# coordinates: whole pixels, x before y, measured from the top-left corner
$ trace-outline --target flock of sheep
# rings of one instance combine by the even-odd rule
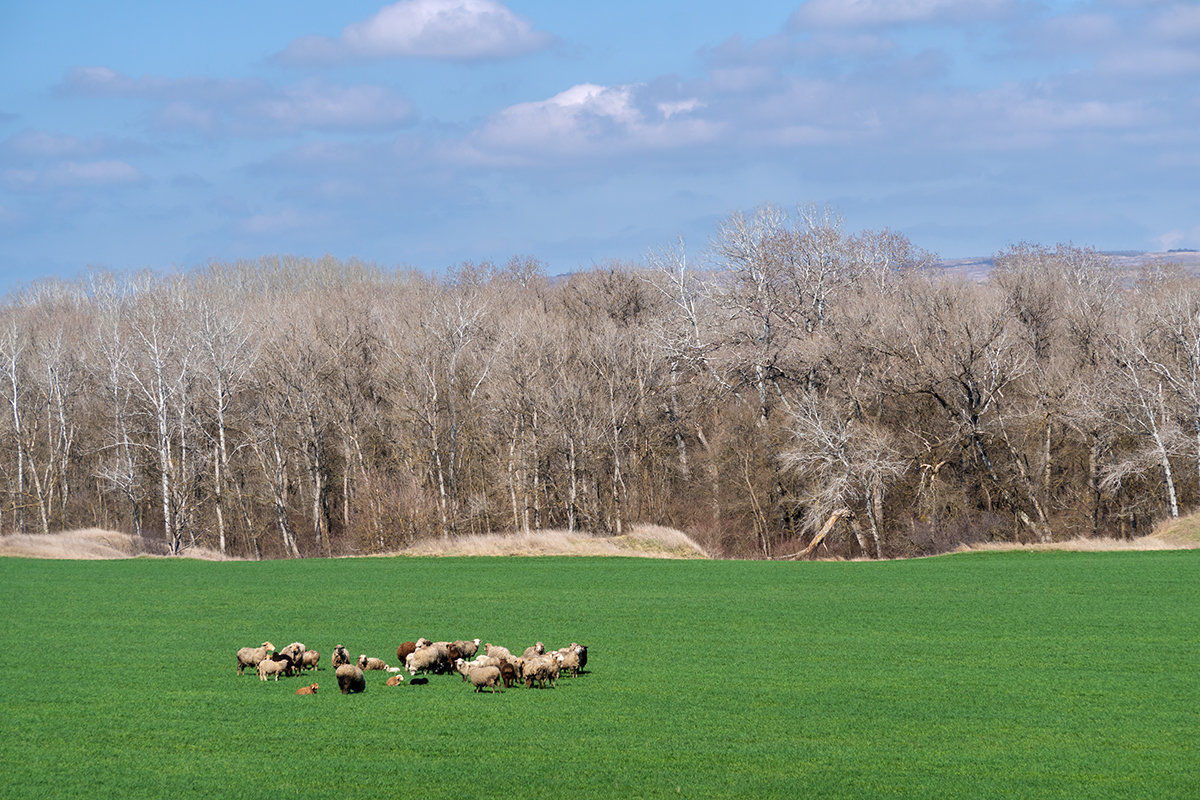
[[[521,656],[514,656],[508,648],[488,643],[480,645],[480,639],[436,642],[421,638],[416,641],[403,642],[397,649],[397,659],[412,677],[424,673],[440,674],[457,672],[479,692],[488,687],[493,693],[523,683],[527,688],[553,686],[562,672],[576,677],[587,664],[587,647],[573,642],[566,647],[548,651],[540,641],[524,650]],[[320,653],[296,641],[277,651],[269,640],[258,647],[243,647],[237,651],[237,675],[243,675],[246,668],[253,668],[262,681],[319,670]],[[340,644],[335,647],[331,660],[339,687],[343,694],[363,692],[366,685],[365,672],[376,670],[393,673],[386,681],[387,686],[399,686],[404,679],[399,666],[390,666],[384,660],[363,654],[353,661],[344,646]],[[314,694],[320,686],[315,682],[297,690],[296,694]]]

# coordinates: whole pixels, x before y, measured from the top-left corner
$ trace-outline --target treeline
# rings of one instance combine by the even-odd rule
[[[541,528],[569,528],[618,535],[634,520],[682,527],[715,554],[774,558],[800,552],[820,535],[829,553],[881,557],[938,552],[968,541],[1134,535],[1196,503],[1200,484],[1200,282],[1168,268],[1125,279],[1094,249],[1020,244],[998,254],[987,282],[969,282],[938,270],[933,256],[889,230],[848,233],[835,215],[812,207],[789,214],[770,207],[727,219],[695,258],[676,246],[636,264],[610,264],[552,279],[534,259],[460,265],[441,277],[341,260],[280,258],[211,266],[179,275],[93,273],[78,281],[42,283],[7,298],[0,319],[0,530],[33,532],[92,526],[128,530],[181,550],[194,544],[252,558],[388,551],[422,538]]]

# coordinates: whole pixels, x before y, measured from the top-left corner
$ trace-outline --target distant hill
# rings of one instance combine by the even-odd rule
[[[1200,276],[1200,250],[1181,249],[1162,252],[1123,251],[1110,251],[1102,253],[1110,258],[1114,266],[1128,277],[1132,277],[1144,267],[1154,265],[1178,264],[1184,271],[1192,275]],[[958,273],[972,280],[981,281],[987,278],[994,265],[994,259],[990,257],[973,257],[975,258],[944,259],[938,262],[941,267],[949,271]]]

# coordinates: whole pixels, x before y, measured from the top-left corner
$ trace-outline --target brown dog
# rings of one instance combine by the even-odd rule
[[[296,691],[296,695],[310,695],[315,694],[319,687],[317,683],[315,683],[309,686],[302,687]]]

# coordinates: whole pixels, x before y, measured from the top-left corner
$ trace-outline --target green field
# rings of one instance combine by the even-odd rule
[[[1200,550],[1120,553],[990,553],[885,563],[802,563],[575,558],[390,558],[253,562],[165,560],[83,561],[0,559],[4,665],[0,670],[0,797],[521,797],[561,792],[565,797],[1198,797],[1200,787]],[[480,638],[519,650],[539,639],[554,647],[576,640],[589,646],[588,673],[544,690],[510,689],[501,695],[475,694],[454,675],[389,690],[383,673],[370,673],[364,695],[340,695],[327,661],[334,645],[393,660],[398,643],[424,635],[435,639]],[[323,652],[317,696],[296,697],[301,677],[266,683],[235,675],[235,651],[266,638],[280,646],[297,639]]]

